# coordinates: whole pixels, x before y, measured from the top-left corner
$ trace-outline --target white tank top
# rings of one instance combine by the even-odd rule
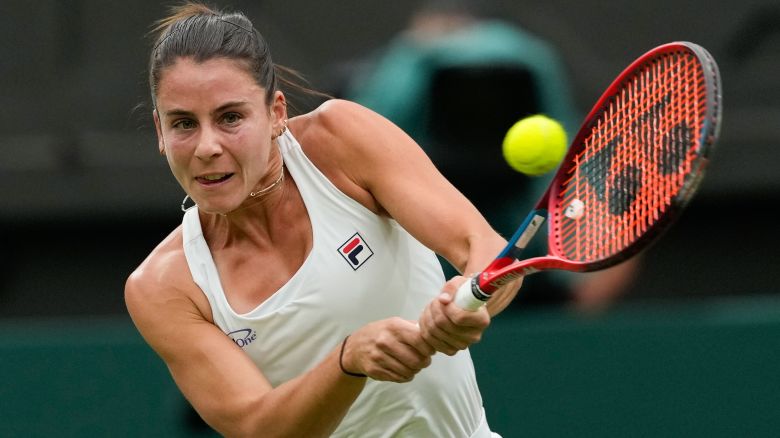
[[[378,216],[337,189],[308,159],[289,130],[279,140],[284,161],[301,194],[312,224],[313,244],[307,259],[287,283],[256,308],[244,314],[235,313],[227,302],[217,269],[202,233],[197,206],[186,211],[183,221],[184,252],[194,280],[208,298],[216,325],[249,355],[273,386],[277,386],[313,368],[351,332],[370,322],[394,316],[416,321],[427,303],[439,293],[444,281],[440,265],[434,254],[413,238],[395,221]],[[470,355],[466,349],[451,357],[439,353],[434,356],[431,366],[419,373],[411,383],[400,384],[370,380],[332,437],[490,437]]]

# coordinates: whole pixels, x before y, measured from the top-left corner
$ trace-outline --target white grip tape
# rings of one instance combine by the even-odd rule
[[[477,299],[472,292],[472,279],[468,279],[457,290],[454,301],[457,306],[465,310],[474,311],[478,310],[481,307],[487,303],[484,301]]]

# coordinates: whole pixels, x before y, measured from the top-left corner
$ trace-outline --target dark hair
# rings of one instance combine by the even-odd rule
[[[234,59],[243,63],[256,82],[266,90],[266,103],[270,104],[276,91],[282,86],[293,91],[329,98],[328,96],[313,90],[301,84],[305,82],[300,74],[291,69],[275,64],[272,59],[269,45],[247,17],[242,12],[225,12],[214,9],[202,3],[188,2],[171,8],[171,15],[158,21],[151,33],[156,36],[149,63],[149,83],[153,106],[156,107],[156,97],[159,83],[163,70],[175,63],[178,58],[191,56],[197,63],[216,58]]]

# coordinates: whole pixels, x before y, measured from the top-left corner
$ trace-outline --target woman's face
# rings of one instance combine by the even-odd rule
[[[165,69],[159,83],[154,116],[160,151],[166,156],[173,174],[185,191],[203,212],[226,213],[239,207],[247,198],[249,193],[263,182],[273,182],[278,176],[278,168],[270,175],[269,160],[277,151],[272,146],[272,134],[280,132],[286,115],[282,95],[278,91],[270,107],[266,104],[265,91],[242,66],[239,62],[223,58],[212,59],[199,63],[189,58],[180,58],[176,63]]]

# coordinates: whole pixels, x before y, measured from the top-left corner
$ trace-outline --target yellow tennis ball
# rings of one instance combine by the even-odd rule
[[[502,147],[504,158],[513,169],[530,176],[539,176],[556,168],[566,153],[568,142],[566,131],[558,121],[543,115],[537,114],[522,119],[514,124],[508,131],[503,141]]]

